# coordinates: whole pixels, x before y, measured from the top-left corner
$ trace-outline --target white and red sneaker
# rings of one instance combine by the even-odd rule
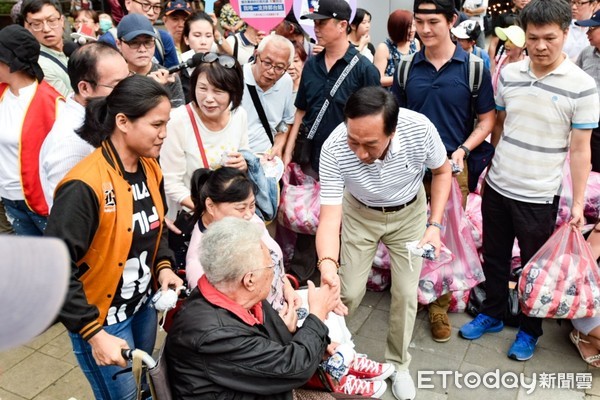
[[[393,374],[395,370],[394,365],[387,363],[381,363],[371,360],[364,354],[357,354],[352,364],[350,365],[348,374],[352,375],[361,379],[376,381],[380,381],[384,380]]]
[[[342,378],[339,385],[333,392],[350,395],[359,395],[364,397],[377,398],[379,399],[387,390],[387,384],[383,381],[370,381],[358,378],[352,375],[347,375]]]

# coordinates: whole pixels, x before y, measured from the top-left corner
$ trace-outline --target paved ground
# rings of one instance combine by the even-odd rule
[[[466,314],[451,314],[454,337],[444,345],[431,341],[426,312],[421,312],[418,317],[411,346],[412,361],[411,372],[416,383],[419,370],[423,379],[432,377],[431,381],[422,381],[432,387],[419,389],[417,398],[431,400],[458,400],[481,399],[490,394],[494,400],[512,399],[551,400],[591,399],[600,400],[600,370],[588,369],[567,337],[571,326],[568,322],[560,326],[554,321],[545,321],[545,333],[532,360],[525,362],[512,361],[505,355],[516,333],[516,329],[508,328],[499,333],[487,335],[478,341],[470,342],[457,337],[457,328],[471,318]],[[93,398],[88,384],[76,364],[66,332],[61,325],[55,325],[28,345],[0,354],[0,400],[20,400],[24,399],[45,400],[84,400]],[[367,352],[373,359],[383,360],[389,308],[389,292],[378,293],[368,292],[358,311],[348,322],[350,329],[355,335],[357,350]],[[463,378],[458,379],[461,389],[454,384],[455,375],[449,375],[447,388],[442,386],[442,371],[457,371],[463,374],[471,373],[469,382],[476,382],[477,377],[487,376],[487,384],[493,384],[496,376],[505,382],[508,388],[500,384],[500,389],[487,389],[482,386],[473,390],[465,387]],[[526,387],[510,388],[515,373],[518,378],[523,373],[524,384],[536,389],[528,396]],[[389,389],[383,399],[394,399]],[[585,386],[587,378],[590,389],[576,389]],[[579,384],[576,379],[584,379]],[[545,382],[547,388],[540,387]]]

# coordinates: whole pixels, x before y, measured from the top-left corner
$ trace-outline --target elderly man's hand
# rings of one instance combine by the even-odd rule
[[[286,302],[283,307],[279,312],[280,316],[286,325],[290,333],[294,333],[297,329],[298,316],[295,307],[291,306]]]
[[[312,281],[308,281],[308,301],[310,312],[316,316],[322,321],[326,319],[329,312],[333,311],[340,302],[339,290],[327,284],[323,284],[317,289]]]

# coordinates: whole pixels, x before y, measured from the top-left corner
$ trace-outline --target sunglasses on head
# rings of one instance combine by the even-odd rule
[[[225,68],[230,69],[235,66],[236,60],[232,57],[228,55],[218,54],[213,52],[209,52],[204,54],[201,61],[207,63],[212,63],[216,61]]]

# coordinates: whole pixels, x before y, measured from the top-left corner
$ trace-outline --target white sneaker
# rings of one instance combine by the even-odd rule
[[[416,391],[414,383],[412,378],[408,370],[398,370],[392,377],[393,384],[392,385],[392,392],[396,399],[401,400],[413,400],[416,396]]]

